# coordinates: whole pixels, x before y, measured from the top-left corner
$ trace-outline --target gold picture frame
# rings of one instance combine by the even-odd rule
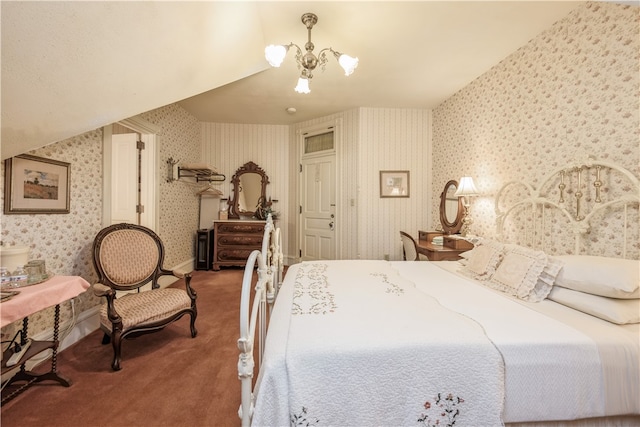
[[[65,214],[70,212],[70,163],[28,155],[20,155],[5,160],[5,185],[4,214]]]
[[[410,172],[407,170],[380,170],[380,198],[406,198],[410,197]]]

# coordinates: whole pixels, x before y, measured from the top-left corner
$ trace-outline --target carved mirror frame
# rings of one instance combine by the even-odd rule
[[[456,180],[450,180],[445,185],[443,192],[441,193],[440,210],[440,221],[445,234],[458,234],[462,226],[463,208],[462,198],[458,197],[457,208],[457,213],[456,217],[453,221],[449,221],[447,217],[446,207],[447,203],[447,194],[450,187],[454,186],[453,194],[459,185]]]
[[[259,167],[256,163],[249,161],[239,168],[236,171],[231,180],[231,184],[233,185],[233,193],[228,202],[229,206],[229,218],[235,219],[239,219],[241,213],[239,209],[239,194],[242,190],[240,182],[242,175],[252,173],[260,175],[261,179],[261,193],[260,200],[266,200],[266,187],[270,180],[264,170]],[[256,211],[243,211],[242,214],[247,215],[249,214],[254,215]]]

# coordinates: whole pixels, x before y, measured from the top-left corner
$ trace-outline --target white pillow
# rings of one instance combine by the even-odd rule
[[[625,299],[633,299],[640,298],[640,261],[597,256],[575,255],[556,256],[565,264],[556,279],[556,285],[582,292],[607,297]]]
[[[554,286],[547,299],[549,299],[572,308],[608,321],[613,323],[620,324],[640,323],[640,299],[614,299],[577,291],[558,286]]]
[[[496,241],[482,239],[482,240],[478,242],[472,251],[465,252],[469,255],[467,264],[461,269],[463,273],[475,279],[482,280],[487,280],[494,274],[495,270],[501,259],[504,245]]]
[[[505,254],[495,273],[489,282],[489,286],[520,299],[532,302],[539,302],[546,298],[551,290],[554,280],[562,265],[558,260],[547,256],[544,252],[531,249],[516,245],[505,245]]]

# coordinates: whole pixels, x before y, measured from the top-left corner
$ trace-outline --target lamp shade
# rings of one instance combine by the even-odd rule
[[[265,48],[265,57],[271,66],[276,67],[280,67],[288,51],[288,47],[283,45],[270,45]]]
[[[345,54],[341,54],[338,59],[338,62],[345,72],[345,76],[351,75],[357,67],[359,60],[357,57],[355,58]]]
[[[462,177],[459,183],[458,188],[454,195],[455,197],[468,196],[475,196],[479,194],[479,193],[473,181],[472,177]]]
[[[304,75],[299,78],[296,88],[295,86],[295,91],[298,93],[306,94],[310,93],[309,83],[309,79],[305,76]]]

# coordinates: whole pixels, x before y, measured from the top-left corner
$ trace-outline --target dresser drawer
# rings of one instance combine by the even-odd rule
[[[444,246],[460,250],[470,250],[474,248],[474,245],[470,242],[464,239],[456,237],[444,236]]]
[[[216,258],[215,261],[220,262],[241,262],[243,266],[244,264],[249,257],[253,250],[258,248],[242,248],[234,247],[228,248],[220,247],[216,254]]]
[[[432,241],[434,237],[439,237],[443,236],[443,232],[429,231],[423,231],[419,230],[418,235],[418,239],[430,242]]]
[[[216,231],[220,234],[228,233],[239,234],[248,234],[263,233],[264,229],[264,224],[255,224],[227,223],[216,223]]]
[[[253,247],[257,249],[261,248],[263,236],[261,235],[254,235],[226,234],[220,234],[217,239],[217,244],[220,246],[249,246]]]
[[[217,271],[222,267],[237,267],[244,266],[252,251],[261,249],[265,226],[265,222],[261,221],[243,221],[231,220],[229,221],[220,221],[214,222],[214,243],[212,269]]]

